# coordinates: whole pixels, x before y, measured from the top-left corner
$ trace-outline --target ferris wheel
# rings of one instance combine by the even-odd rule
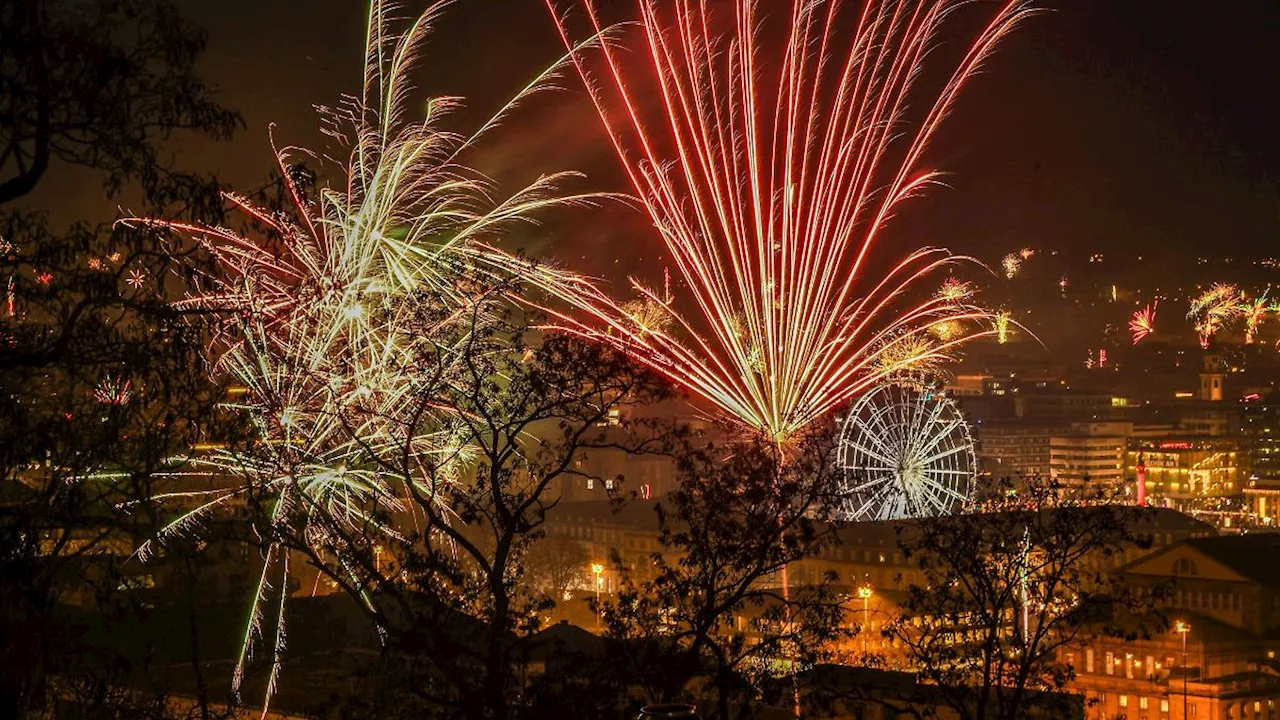
[[[888,383],[868,392],[854,405],[841,428],[838,462],[845,474],[842,505],[847,520],[881,520],[951,514],[969,500],[976,467],[974,446],[966,420],[955,402],[940,392]]]

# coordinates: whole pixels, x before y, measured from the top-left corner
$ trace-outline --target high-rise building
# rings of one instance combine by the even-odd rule
[[[1265,396],[1247,396],[1241,406],[1241,436],[1249,467],[1249,475],[1242,488],[1246,512],[1256,524],[1269,527],[1280,527],[1280,395],[1273,394]]]
[[[1093,487],[1121,488],[1125,475],[1125,437],[1120,435],[1095,435],[1081,432],[1050,437],[1049,444],[1051,477],[1064,486],[1082,486],[1087,484]]]
[[[1265,397],[1257,397],[1247,398],[1241,405],[1241,435],[1243,442],[1243,448],[1248,455],[1251,477],[1267,481],[1280,480],[1280,396],[1272,395]]]
[[[1050,436],[1067,432],[1068,426],[1060,421],[1033,421],[1017,419],[983,420],[974,424],[973,429],[977,445],[976,453],[981,470],[996,478],[1048,476],[1050,469]]]

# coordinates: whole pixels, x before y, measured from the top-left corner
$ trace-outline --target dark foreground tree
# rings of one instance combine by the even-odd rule
[[[435,329],[431,350],[413,357],[418,383],[389,417],[385,408],[350,409],[344,420],[352,441],[362,445],[362,467],[405,480],[406,504],[395,511],[370,511],[368,524],[315,514],[302,532],[299,525],[281,521],[274,506],[254,506],[258,524],[275,541],[293,548],[358,602],[384,639],[382,657],[359,692],[326,706],[332,716],[427,717],[506,719],[523,715],[533,637],[563,591],[564,577],[540,572],[556,548],[542,548],[546,518],[558,501],[563,482],[584,476],[580,461],[589,450],[608,447],[640,452],[661,448],[666,430],[644,423],[611,427],[611,418],[625,405],[650,402],[666,395],[665,383],[609,349],[560,336],[537,338],[523,312],[508,305],[500,291],[468,286],[461,276],[460,287],[472,287],[478,299],[460,323],[424,322]],[[416,448],[446,428],[451,439],[426,461]],[[359,432],[373,414],[398,431],[369,438]]]
[[[221,204],[214,183],[166,164],[166,141],[180,130],[223,139],[241,122],[235,113],[216,104],[211,88],[195,75],[195,61],[203,46],[203,33],[181,22],[173,4],[159,0],[71,2],[8,0],[0,3],[0,281],[4,295],[0,303],[0,636],[6,639],[0,666],[0,716],[48,711],[59,698],[85,702],[102,713],[144,717],[160,706],[126,700],[120,683],[136,678],[141,655],[103,644],[96,630],[138,613],[125,590],[147,580],[122,562],[132,551],[146,514],[132,512],[147,495],[154,475],[177,469],[168,459],[188,454],[195,440],[209,431],[218,394],[204,376],[201,329],[174,313],[167,302],[181,285],[171,274],[183,255],[146,234],[111,226],[111,218],[47,218],[18,206],[59,163],[98,173],[107,194],[136,182],[144,210],[193,217]]]
[[[184,173],[170,163],[164,143],[183,130],[225,140],[242,123],[238,114],[218,104],[214,88],[195,73],[196,60],[205,47],[205,33],[183,21],[174,3],[169,0],[93,0],[85,3],[62,0],[5,0],[0,3],[0,206],[30,193],[58,162],[101,172],[107,193],[113,193],[130,183],[137,183],[148,198],[181,198],[199,178]]]
[[[615,673],[614,687],[639,687],[649,702],[691,701],[699,705],[701,717],[722,719],[754,717],[767,705],[790,708],[794,702],[792,682],[773,682],[824,658],[848,633],[836,577],[829,573],[804,586],[786,575],[788,566],[817,554],[837,542],[831,515],[839,479],[829,435],[816,432],[781,449],[764,439],[695,448],[686,446],[677,456],[680,486],[658,504],[656,522],[661,550],[649,557],[650,567],[635,568],[616,560],[616,573],[623,578],[620,590],[601,608],[611,642],[608,663]],[[781,695],[766,696],[768,687],[781,688]]]
[[[1005,720],[1035,717],[1068,717],[1070,699],[1059,693],[1073,675],[1065,657],[1086,634],[1134,638],[1159,631],[1162,621],[1157,609],[1161,591],[1124,586],[1111,572],[1124,555],[1151,547],[1150,510],[1111,502],[1108,496],[1086,490],[1065,497],[1062,487],[1034,477],[1018,484],[1015,492],[972,513],[905,523],[899,530],[899,545],[919,570],[900,605],[901,615],[883,631],[901,654],[887,659],[918,673],[923,681],[937,686],[940,704],[962,718]],[[933,716],[938,707],[914,708],[920,716]]]

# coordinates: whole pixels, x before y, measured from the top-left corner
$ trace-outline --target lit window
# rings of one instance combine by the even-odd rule
[[[1148,708],[1148,697],[1139,697],[1139,708],[1144,710]]]
[[[589,478],[587,479],[586,480],[586,487],[589,491],[590,490],[594,488],[594,479],[590,478]]]
[[[1169,712],[1169,701],[1166,697],[1161,700],[1161,708],[1160,706],[1161,712],[1165,713]]]
[[[1119,696],[1119,707],[1124,708],[1128,708],[1128,696],[1123,694]]]

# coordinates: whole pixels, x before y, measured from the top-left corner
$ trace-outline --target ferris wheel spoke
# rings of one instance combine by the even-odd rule
[[[882,485],[889,482],[893,479],[891,475],[883,475],[871,480],[851,488],[849,488],[844,492],[851,493],[857,493],[879,485]]]
[[[924,459],[922,462],[927,465],[929,465],[937,461],[962,452],[968,451],[969,447],[965,445],[958,445]]]
[[[912,498],[916,501],[917,509],[917,514],[924,515],[935,514],[940,514],[947,511],[948,507],[938,494],[929,491],[937,489],[929,483],[924,483],[919,489],[920,491]]]
[[[880,490],[876,492],[861,505],[856,512],[862,514],[869,509],[877,505],[882,499],[892,495],[895,488],[893,483],[886,483]]]
[[[895,425],[885,417],[889,411],[888,407],[872,413],[869,419],[868,428],[871,432],[865,432],[863,436],[871,438],[879,444],[884,445],[890,444],[891,439],[895,433]]]
[[[885,464],[886,470],[896,466],[897,462],[881,452],[871,449],[859,444],[854,444],[853,449],[863,453]]]
[[[952,475],[964,477],[968,477],[972,475],[972,473],[964,470],[944,468],[928,468],[925,472],[931,475]]]

